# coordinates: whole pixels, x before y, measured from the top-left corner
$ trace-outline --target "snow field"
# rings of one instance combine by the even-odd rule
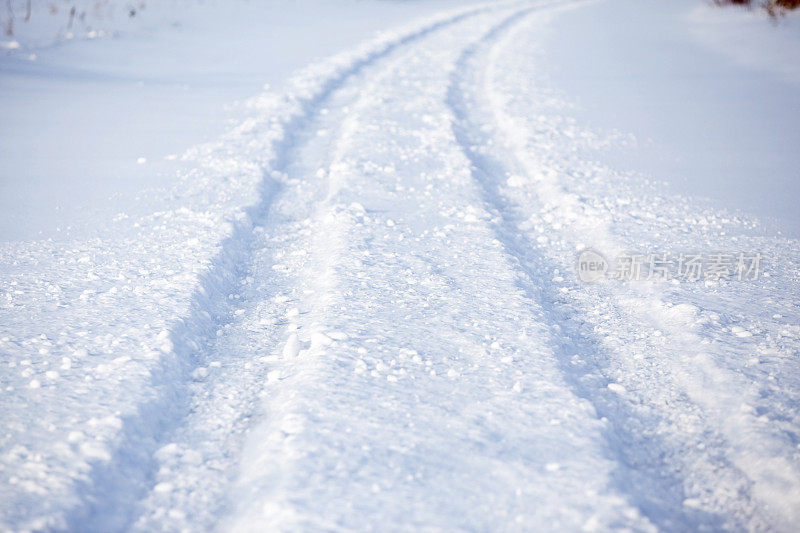
[[[797,245],[791,238],[757,235],[750,220],[655,192],[637,174],[604,164],[597,156],[604,146],[628,142],[626,136],[592,131],[571,117],[569,102],[536,67],[550,23],[585,2],[525,1],[459,9],[380,38],[300,72],[284,95],[265,94],[249,102],[253,116],[222,139],[186,154],[197,166],[172,193],[173,208],[136,220],[119,217],[109,237],[62,246],[51,242],[19,243],[0,248],[6,290],[0,300],[1,346],[6,364],[0,444],[0,527],[13,530],[230,530],[439,529],[564,530],[791,530],[800,508],[797,429],[798,398]],[[610,255],[645,244],[658,249],[759,250],[770,259],[765,278],[756,282],[579,284],[573,274],[575,254],[588,245]]]

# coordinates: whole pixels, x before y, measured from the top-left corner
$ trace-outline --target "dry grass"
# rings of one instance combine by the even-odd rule
[[[723,6],[736,5],[740,6],[751,7],[756,4],[765,9],[770,15],[774,17],[782,15],[788,11],[800,8],[800,0],[763,0],[757,3],[752,0],[713,0],[714,4],[718,6]]]

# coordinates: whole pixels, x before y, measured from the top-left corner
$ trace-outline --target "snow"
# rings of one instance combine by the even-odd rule
[[[731,59],[752,70],[762,70],[776,74],[796,86],[800,83],[800,66],[792,59],[793,52],[800,44],[800,13],[789,11],[776,18],[768,18],[763,11],[734,9],[720,12],[707,5],[693,6],[689,14],[691,24],[690,28],[695,38]],[[758,42],[757,47],[747,44]]]
[[[667,2],[647,1],[597,2],[559,17],[547,31],[550,36],[541,68],[561,93],[577,106],[574,114],[596,129],[613,130],[625,135],[625,141],[603,148],[602,157],[620,167],[644,172],[653,181],[666,183],[666,191],[698,199],[705,198],[734,211],[757,216],[775,232],[800,237],[800,212],[794,204],[800,193],[798,144],[800,140],[800,92],[797,88],[797,62],[792,58],[799,45],[798,12],[772,23],[763,10],[720,9],[701,1],[681,0]]]
[[[154,6],[152,18],[113,37],[62,35],[44,46],[41,35],[19,33],[20,47],[0,59],[13,127],[2,141],[51,153],[65,131],[103,155],[118,140],[98,140],[130,123],[133,97],[121,86],[145,77],[143,99],[175,114],[146,113],[129,134],[133,144],[108,160],[84,154],[70,156],[83,171],[55,158],[35,173],[22,173],[31,152],[3,162],[3,188],[23,188],[43,203],[68,199],[87,220],[66,212],[57,223],[76,226],[52,239],[50,214],[33,215],[29,228],[10,223],[0,250],[0,426],[0,529],[97,531],[454,529],[603,531],[756,530],[791,531],[800,517],[798,244],[777,192],[753,205],[738,201],[753,192],[722,193],[711,171],[735,151],[742,168],[761,167],[770,143],[773,169],[792,167],[793,97],[781,68],[753,69],[745,59],[722,64],[698,25],[716,25],[695,3],[530,1],[477,4],[401,2],[241,3],[220,15],[219,4]],[[765,270],[757,279],[579,280],[575,260],[586,249],[601,260],[625,253],[760,252]],[[34,87],[50,97],[65,87],[65,76],[79,84],[74,112],[108,94],[91,127],[66,126],[37,138],[35,121],[58,116],[59,103],[30,101],[23,120],[12,108]],[[720,136],[729,124],[719,118],[739,107],[766,144],[746,136],[749,152],[736,144],[709,155],[707,146],[658,134],[700,122]],[[718,90],[722,79],[756,84],[771,102],[722,97],[716,105],[677,100],[691,82]],[[641,61],[666,53],[652,37],[670,35],[670,75],[652,78]],[[251,53],[281,40],[309,48],[283,57]],[[612,91],[599,90],[598,70],[577,71],[588,65],[618,68]],[[693,187],[659,184],[678,168],[695,174]],[[753,15],[720,11],[721,24],[761,24]],[[86,209],[111,191],[120,194],[109,213]],[[40,199],[62,166],[65,191]],[[309,64],[312,56],[329,47],[342,52]],[[641,22],[621,30],[612,22],[624,16]],[[187,99],[173,106],[170,79]],[[115,174],[93,190],[103,165]],[[770,205],[777,221],[765,223],[757,216]],[[173,120],[176,134],[150,135]],[[629,98],[637,84],[647,88],[640,100]],[[217,106],[252,94],[226,112]],[[652,163],[683,154],[673,166]],[[161,23],[180,14],[181,28]],[[163,58],[168,42],[180,53]]]
[[[88,14],[86,24],[66,30],[68,8],[60,4],[57,15],[48,14],[48,2],[34,0],[30,24],[17,20],[15,41],[2,45],[14,53],[0,54],[0,112],[7,127],[0,128],[0,207],[5,215],[0,220],[0,241],[93,237],[118,215],[139,216],[158,209],[178,173],[189,171],[175,156],[194,146],[222,135],[233,123],[243,121],[249,114],[243,101],[262,91],[265,84],[279,90],[289,75],[309,63],[348,49],[382,30],[463,2],[439,0],[420,3],[343,0],[272,0],[265,2],[198,0],[148,2],[135,18],[128,17],[126,2],[103,2],[103,16],[94,15],[96,1],[79,1],[72,4]],[[24,1],[13,0],[18,19],[24,11]],[[89,39],[89,32],[102,32]]]

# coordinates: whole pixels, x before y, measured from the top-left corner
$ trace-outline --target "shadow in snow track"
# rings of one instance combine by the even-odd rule
[[[668,530],[720,529],[730,519],[685,506],[684,480],[665,460],[665,450],[671,449],[659,439],[656,429],[660,422],[657,413],[644,418],[630,403],[608,390],[607,366],[613,355],[605,348],[599,338],[585,327],[580,312],[568,303],[555,284],[549,281],[561,266],[540,253],[519,228],[522,218],[516,215],[517,206],[501,192],[501,183],[515,168],[514,155],[499,153],[490,134],[485,133],[486,124],[475,118],[476,102],[470,99],[464,89],[465,85],[482,79],[472,63],[479,57],[481,48],[492,44],[505,32],[538,10],[554,4],[547,4],[528,9],[508,17],[462,53],[451,76],[447,103],[454,116],[453,133],[463,152],[470,162],[473,176],[485,203],[497,216],[498,222],[492,225],[497,237],[519,272],[518,285],[538,305],[551,328],[549,343],[568,384],[576,395],[589,401],[600,417],[607,417],[609,424],[605,432],[607,456],[618,466],[614,474],[616,486],[657,528]],[[572,354],[584,355],[588,362],[579,366],[572,363]]]

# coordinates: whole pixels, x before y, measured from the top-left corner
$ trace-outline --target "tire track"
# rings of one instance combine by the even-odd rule
[[[338,236],[330,221],[337,219],[332,196],[338,182],[331,173],[322,179],[312,177],[319,168],[331,168],[341,164],[341,147],[347,145],[358,124],[359,111],[381,80],[409,55],[414,53],[415,41],[384,55],[383,61],[363,69],[315,105],[315,111],[304,118],[290,133],[271,173],[280,180],[281,190],[272,209],[254,222],[256,232],[241,278],[253,281],[244,285],[241,313],[212,345],[205,369],[210,362],[218,368],[222,361],[224,374],[215,371],[213,380],[194,394],[200,399],[174,441],[157,452],[166,473],[158,477],[157,489],[146,496],[135,530],[145,531],[160,528],[179,530],[204,524],[210,528],[236,504],[221,492],[226,487],[213,484],[219,470],[233,471],[243,439],[253,423],[251,419],[280,418],[280,411],[269,406],[259,407],[277,380],[302,372],[289,355],[280,355],[285,339],[295,336],[295,320],[283,314],[297,308],[316,309],[302,314],[325,315],[319,301],[309,302],[303,292],[325,295],[331,291],[324,274],[337,260],[328,256],[310,257],[304,252],[329,246]],[[207,443],[201,448],[216,448],[209,458],[199,459],[192,451],[193,443]],[[311,265],[285,266],[287,256],[303,256]],[[175,477],[183,469],[195,470],[190,477],[176,482]],[[223,486],[234,481],[226,475]],[[338,125],[332,132],[327,129],[332,123]],[[216,421],[222,411],[225,422]],[[209,429],[208,417],[215,421]],[[330,147],[327,138],[336,139]],[[207,502],[199,507],[196,501]]]
[[[289,155],[308,125],[331,97],[349,81],[403,47],[478,14],[497,8],[494,4],[460,10],[401,34],[384,37],[351,53],[340,55],[303,73],[293,81],[293,87],[272,110],[281,118],[276,122],[267,117],[242,125],[241,131],[267,136],[268,140],[266,155],[256,154],[256,164],[262,165],[264,179],[259,187],[258,200],[231,223],[230,235],[221,243],[208,271],[202,275],[189,305],[190,313],[170,326],[168,340],[173,348],[162,357],[159,364],[151,373],[156,393],[144,404],[139,405],[137,415],[125,418],[109,462],[98,463],[76,487],[82,501],[67,513],[66,522],[71,530],[126,530],[136,518],[135,500],[131,495],[143,496],[152,485],[157,463],[152,454],[166,442],[169,434],[190,414],[191,398],[188,386],[193,372],[205,360],[219,330],[232,321],[235,307],[227,296],[237,291],[247,274],[247,267],[258,236],[254,230],[266,222],[275,198],[282,193],[283,186],[277,178],[290,163]],[[258,133],[265,126],[268,131]]]
[[[637,504],[645,516],[659,528],[668,530],[742,528],[743,522],[731,523],[724,507],[712,512],[688,506],[686,488],[697,481],[688,479],[693,465],[683,459],[686,453],[696,454],[697,440],[685,442],[674,434],[663,438],[660,428],[667,423],[674,431],[680,426],[657,409],[644,409],[611,391],[607,385],[615,383],[612,360],[619,355],[588,327],[590,322],[565,292],[565,284],[548,281],[566,271],[564,264],[538,252],[539,247],[520,228],[528,220],[524,209],[502,190],[508,177],[527,173],[514,154],[507,149],[490,110],[479,118],[475,111],[486,109],[465,87],[484,88],[483,98],[489,97],[484,79],[490,77],[479,61],[491,61],[491,55],[512,40],[509,34],[524,19],[511,17],[463,53],[452,76],[448,103],[456,119],[453,131],[465,155],[472,162],[475,182],[481,187],[484,200],[498,221],[493,229],[520,273],[519,284],[528,296],[540,304],[550,328],[552,349],[565,376],[577,395],[590,401],[600,415],[608,419],[606,454],[619,466],[615,478],[617,488]],[[608,242],[608,236],[596,228],[587,228],[585,234],[595,235],[594,242]],[[701,439],[723,445],[721,437],[705,431]],[[730,468],[725,459],[706,457],[717,468]],[[697,419],[702,416],[693,406],[687,406],[690,411],[679,416]],[[538,201],[542,207],[547,202],[539,195]],[[734,519],[746,519],[749,512]],[[559,188],[553,184],[546,193]],[[659,376],[649,377],[658,383]]]

